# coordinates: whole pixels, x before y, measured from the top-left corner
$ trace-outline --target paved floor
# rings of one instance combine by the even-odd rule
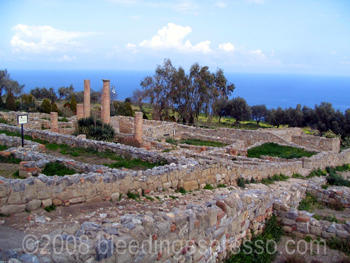
[[[16,229],[4,226],[0,226],[0,255],[1,255],[0,259],[3,260],[8,260],[7,256],[5,254],[6,250],[11,249],[15,249],[22,248],[22,242],[24,238],[27,235],[23,232]]]

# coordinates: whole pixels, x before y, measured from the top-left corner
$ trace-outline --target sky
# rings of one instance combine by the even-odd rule
[[[324,75],[341,75],[350,76],[350,0],[165,0],[161,1],[153,0],[0,0],[0,69],[14,69],[87,70],[153,70],[168,57],[175,67],[181,66],[187,69],[195,62],[214,70],[220,68],[227,72],[311,74]]]

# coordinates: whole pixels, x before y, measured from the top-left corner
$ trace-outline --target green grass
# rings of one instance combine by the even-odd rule
[[[238,178],[237,181],[237,186],[241,188],[245,188],[246,181],[242,178]]]
[[[278,175],[274,175],[273,177],[269,177],[265,179],[263,179],[259,182],[266,185],[272,184],[276,181],[285,181],[289,179],[289,177],[282,174]]]
[[[140,199],[140,196],[139,195],[134,193],[129,192],[128,191],[127,196],[129,199],[138,200]]]
[[[343,164],[345,165],[335,167],[335,170],[341,172],[350,171],[350,164]]]
[[[339,167],[333,168],[327,167],[326,169],[329,175],[326,178],[329,185],[341,186],[345,186],[350,187],[350,181],[344,178],[343,177],[342,175],[337,173],[338,170],[345,171],[342,169],[344,169],[342,165],[339,169]]]
[[[305,177],[298,173],[293,173],[292,178],[296,178],[305,179]]]
[[[65,117],[61,118],[59,118],[58,121],[61,122],[68,122],[69,120]]]
[[[155,199],[149,196],[145,196],[145,198],[151,201],[155,201],[153,200]]]
[[[318,203],[316,197],[315,197],[307,192],[305,198],[301,201],[299,205],[298,210],[304,210],[308,212],[312,212],[316,209],[322,208],[323,207],[322,204]]]
[[[12,153],[7,157],[3,157],[5,156],[0,155],[0,163],[11,163],[18,164],[23,160],[16,158],[15,157],[13,153]]]
[[[233,255],[228,256],[224,261],[226,263],[259,263],[261,262],[268,263],[272,262],[278,252],[274,249],[274,244],[280,241],[282,236],[284,232],[282,226],[278,225],[276,216],[272,214],[272,217],[266,221],[265,227],[261,235],[254,236],[251,241],[247,241],[241,245],[238,253]],[[274,253],[266,253],[269,252],[275,251]],[[275,242],[271,242],[273,239]]]
[[[327,175],[327,171],[326,170],[322,170],[319,168],[317,169],[316,169],[310,172],[310,174],[305,178],[311,178],[316,176],[318,177],[322,176],[326,176]]]
[[[344,239],[336,238],[334,238],[330,240],[327,240],[327,246],[332,249],[341,251],[342,252],[348,255],[350,255],[350,238]]]
[[[226,185],[224,184],[219,184],[218,183],[217,188],[226,188]]]
[[[22,179],[19,175],[19,170],[18,170],[12,174],[13,177],[18,179]]]
[[[339,220],[334,216],[328,216],[314,215],[313,217],[317,220],[323,220],[331,222],[340,223],[345,223],[345,221]]]
[[[8,121],[2,118],[0,118],[0,123],[7,124],[8,124]]]
[[[181,187],[174,192],[177,192],[182,194],[186,194],[186,190],[182,187]]]
[[[215,188],[209,184],[206,184],[203,189],[212,190]]]
[[[287,159],[306,157],[310,157],[315,154],[317,153],[313,152],[309,152],[302,149],[289,146],[282,146],[275,143],[266,143],[262,145],[248,150],[248,152],[247,156],[251,158],[258,158],[262,155],[275,157],[279,157]]]
[[[50,205],[52,206],[48,206],[44,208],[46,210],[44,211],[50,212],[55,210],[56,208],[56,206],[54,205]]]
[[[0,145],[0,151],[3,151],[8,149],[8,147],[3,145]]]
[[[202,146],[222,147],[227,146],[227,144],[225,144],[218,142],[211,141],[207,141],[196,139],[184,139],[186,140],[181,140],[180,143],[184,143],[189,145]]]
[[[54,163],[50,163],[46,164],[45,168],[43,169],[42,173],[48,176],[52,176],[56,175],[60,176],[71,175],[77,173],[77,172],[64,166],[63,164],[57,161]]]
[[[139,168],[152,169],[153,167],[162,166],[168,162],[164,161],[160,161],[156,163],[153,163],[139,159],[140,158],[133,159],[129,158],[125,158],[118,156],[115,157],[117,158],[113,159],[117,161],[111,164],[103,164],[111,168],[121,168],[123,167],[128,169]]]

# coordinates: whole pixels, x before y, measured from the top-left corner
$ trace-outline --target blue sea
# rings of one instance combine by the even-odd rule
[[[265,104],[268,108],[276,108],[280,106],[283,108],[294,107],[299,103],[313,108],[317,104],[324,102],[328,102],[332,103],[334,108],[344,111],[350,107],[350,76],[330,76],[308,75],[278,74],[233,73],[224,73],[229,82],[234,83],[236,88],[230,97],[235,97],[239,96],[245,98],[247,102],[250,106],[261,104]],[[25,84],[24,92],[28,92],[35,87],[54,87],[57,92],[59,87],[73,85],[76,91],[83,91],[84,79],[90,79],[92,90],[100,90],[102,86],[102,79],[110,79],[118,94],[118,100],[123,100],[127,97],[131,96],[134,89],[141,88],[140,83],[143,78],[147,76],[153,75],[154,71],[123,71],[101,70],[80,70],[75,71],[53,70],[14,70],[8,69],[12,79],[16,80],[21,84]]]

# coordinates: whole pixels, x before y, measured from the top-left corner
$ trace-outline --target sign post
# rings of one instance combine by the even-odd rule
[[[23,128],[23,124],[29,123],[28,122],[28,115],[18,115],[17,118],[17,123],[21,125],[21,131],[22,143],[22,147],[24,147],[24,139]]]

